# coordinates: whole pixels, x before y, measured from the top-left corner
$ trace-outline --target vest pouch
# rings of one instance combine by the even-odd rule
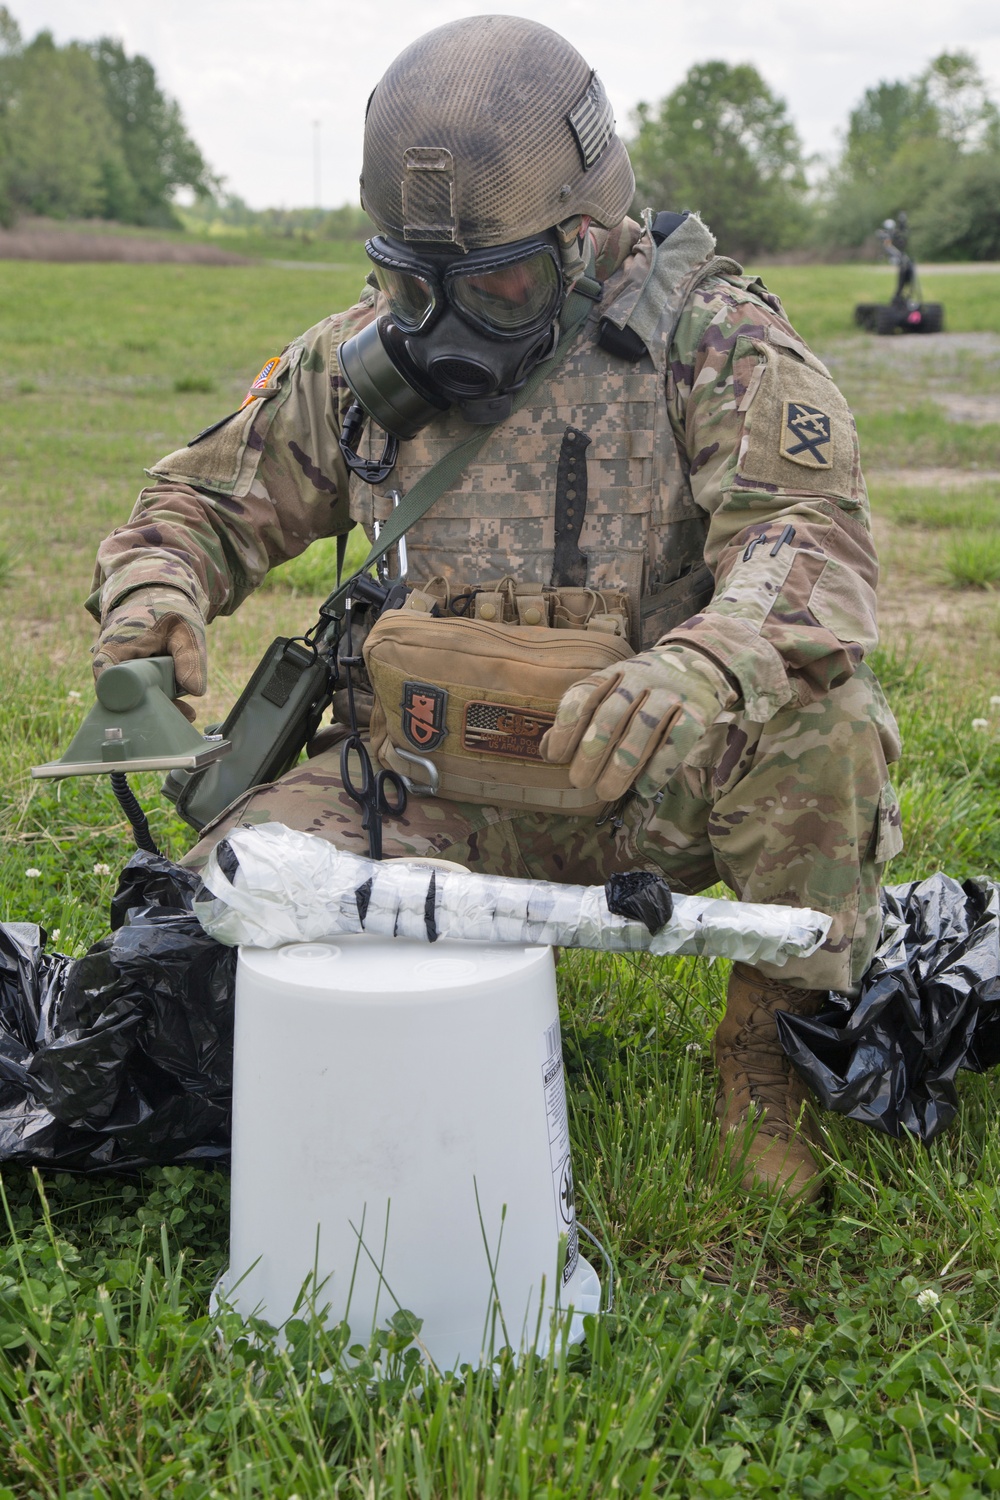
[[[715,586],[714,575],[706,564],[696,564],[683,575],[643,598],[640,609],[642,649],[650,649],[665,635],[705,608],[713,597]]]
[[[592,790],[571,787],[567,768],[543,761],[538,745],[553,721],[561,696],[573,683],[635,654],[625,638],[604,632],[490,623],[470,618],[434,618],[404,609],[382,615],[369,634],[362,652],[375,695],[370,734],[371,751],[382,766],[421,782],[420,772],[398,750],[430,760],[439,774],[437,796],[472,803],[554,811],[577,816],[600,816],[608,807]]]

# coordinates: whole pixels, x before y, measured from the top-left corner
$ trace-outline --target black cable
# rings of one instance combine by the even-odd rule
[[[147,819],[135,795],[131,789],[126,775],[121,772],[113,772],[110,776],[111,787],[131,826],[135,842],[138,848],[155,855],[162,853],[152,837]]]

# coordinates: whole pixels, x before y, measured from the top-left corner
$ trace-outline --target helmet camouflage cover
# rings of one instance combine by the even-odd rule
[[[374,90],[367,109],[361,186],[363,206],[382,233],[404,241],[453,245],[464,251],[510,244],[582,214],[609,228],[623,220],[633,196],[634,180],[627,152],[615,132],[612,109],[600,80],[576,49],[551,29],[518,16],[495,15],[464,18],[427,33],[398,55]]]

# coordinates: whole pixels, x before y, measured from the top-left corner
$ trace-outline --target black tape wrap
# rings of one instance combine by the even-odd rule
[[[439,934],[436,918],[436,874],[432,868],[425,898],[424,915],[427,940],[430,944],[438,940]]]
[[[614,874],[605,883],[605,898],[611,914],[631,920],[641,921],[650,933],[656,933],[664,927],[673,914],[673,900],[669,887],[661,876],[649,872],[633,871]]]

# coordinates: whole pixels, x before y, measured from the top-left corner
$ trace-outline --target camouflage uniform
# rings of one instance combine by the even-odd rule
[[[852,418],[824,367],[798,339],[771,293],[729,261],[715,259],[708,231],[692,217],[654,255],[651,237],[630,221],[598,239],[602,300],[564,363],[526,406],[501,424],[458,481],[407,534],[411,581],[551,580],[555,545],[552,492],[561,446],[569,429],[586,435],[586,512],[578,546],[586,556],[589,587],[626,587],[642,630],[636,646],[665,641],[693,643],[736,680],[741,702],[718,718],[659,794],[633,798],[608,822],[412,798],[406,816],[385,826],[385,854],[433,851],[486,871],[598,882],[614,869],[655,866],[678,888],[693,892],[721,878],[747,900],[808,904],[834,914],[834,928],[821,954],[780,976],[804,987],[852,987],[868,963],[877,935],[877,889],[882,864],[900,848],[898,811],[886,768],[898,755],[896,725],[862,656],[875,642],[876,564]],[[389,515],[392,490],[408,491],[420,475],[473,430],[453,408],[404,445],[390,480],[374,490],[348,475],[336,442],[350,398],[335,357],[339,344],[376,315],[375,291],[367,287],[357,306],[320,324],[289,346],[240,414],[155,466],[129,523],[102,544],[93,610],[107,611],[137,588],[170,583],[210,618],[235,610],[270,567],[300,553],[311,540]],[[364,847],[357,810],[340,789],[334,749],[293,770],[273,788],[258,789],[221,818],[191,854],[196,861],[233,821],[277,819],[353,848]],[[632,363],[598,346],[598,318],[639,333],[647,354]]]

